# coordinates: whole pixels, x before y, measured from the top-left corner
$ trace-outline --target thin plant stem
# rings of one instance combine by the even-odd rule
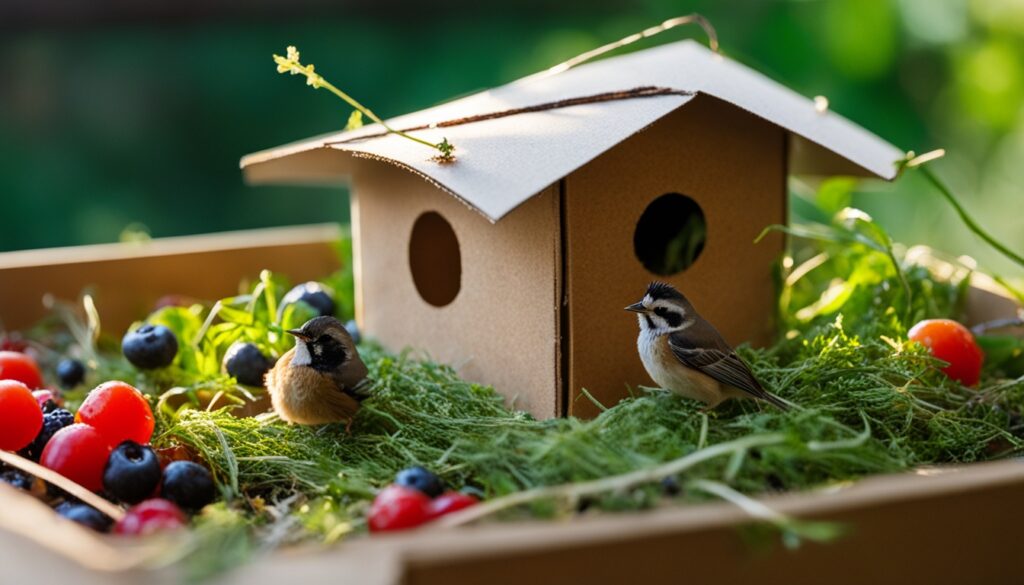
[[[327,89],[334,94],[375,122],[379,124],[389,132],[419,143],[432,148],[438,149],[440,145],[411,135],[399,130],[393,128],[375,114],[368,108],[364,106],[346,93],[321,77],[321,86]]]
[[[983,228],[968,214],[948,187],[926,166],[922,165],[917,167],[929,183],[934,186],[954,209],[968,229],[999,252],[1019,265],[1024,268],[1024,257],[1014,252],[991,235]]]
[[[623,474],[581,483],[573,483],[535,488],[510,494],[446,516],[437,522],[438,527],[451,527],[466,524],[501,511],[534,501],[551,498],[562,498],[573,499],[608,492],[619,491],[660,480],[665,477],[677,474],[716,457],[744,452],[752,448],[781,444],[786,441],[786,436],[778,433],[749,436],[701,449],[664,464]]]
[[[588,51],[552,67],[545,71],[541,75],[552,75],[560,73],[614,50],[656,35],[676,27],[691,24],[696,24],[700,26],[707,36],[710,49],[717,54],[720,50],[716,31],[709,21],[702,15],[698,13],[692,13],[687,15],[674,18],[665,21],[660,24],[622,38],[616,41]]]
[[[438,159],[443,162],[449,162],[455,160],[452,154],[454,147],[445,139],[438,143],[434,143],[411,135],[403,131],[393,128],[368,108],[352,97],[325,79],[315,71],[314,64],[304,65],[299,60],[299,53],[294,46],[289,46],[285,58],[275,54],[273,57],[278,66],[278,72],[305,76],[309,85],[316,89],[323,87],[375,122],[379,124],[389,133],[397,135],[434,149],[439,152]]]

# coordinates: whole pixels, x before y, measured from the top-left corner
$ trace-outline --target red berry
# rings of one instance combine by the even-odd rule
[[[0,351],[6,351],[23,352],[28,348],[28,343],[18,332],[13,332],[0,337]]]
[[[151,408],[145,396],[135,388],[125,382],[111,381],[100,385],[91,391],[79,409],[75,420],[92,426],[105,435],[111,444],[116,445],[126,440],[131,440],[141,444],[148,444],[154,430],[154,419]]]
[[[18,451],[31,443],[39,432],[43,424],[43,413],[38,403],[30,390],[24,383],[14,380],[0,380],[0,449],[11,451]]]
[[[39,388],[43,386],[43,381],[36,361],[30,356],[26,354],[12,351],[0,351],[0,380],[16,380],[21,382],[28,386],[30,390]]]
[[[67,478],[92,491],[99,492],[103,487],[103,473],[112,448],[106,437],[92,427],[85,424],[73,424],[56,432],[46,445],[40,458],[40,464],[59,473]]]
[[[167,500],[154,498],[142,502],[130,508],[122,519],[118,521],[114,528],[115,534],[137,536],[148,535],[160,532],[179,529],[185,527],[187,523],[187,519],[183,512],[174,504]]]
[[[420,491],[399,485],[390,485],[379,493],[371,506],[368,519],[369,529],[374,532],[397,531],[416,527],[429,520],[428,512],[429,498]]]
[[[48,401],[53,401],[54,405],[58,407],[63,406],[63,399],[61,398],[50,389],[40,389],[32,392],[41,410],[44,409]]]
[[[970,331],[958,322],[947,319],[933,319],[919,322],[909,331],[909,338],[928,347],[933,356],[950,364],[941,370],[949,377],[967,386],[973,386],[979,382],[984,355]]]
[[[456,511],[470,507],[478,503],[478,500],[474,496],[454,491],[448,491],[430,501],[428,508],[428,517],[432,520]]]

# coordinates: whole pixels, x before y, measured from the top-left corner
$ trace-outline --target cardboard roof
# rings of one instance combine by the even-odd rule
[[[831,111],[819,112],[811,101],[759,73],[715,53],[696,42],[687,40],[586,64],[558,73],[542,72],[508,84],[387,121],[393,128],[404,129],[564,100],[651,87],[667,90],[667,94],[587,103],[414,132],[417,136],[436,142],[445,137],[456,146],[457,163],[440,164],[430,159],[433,153],[424,146],[395,135],[381,135],[380,125],[369,125],[357,130],[324,135],[246,156],[240,162],[250,183],[319,182],[350,176],[358,159],[377,159],[395,164],[419,175],[465,202],[495,222],[531,197],[634,134],[704,93],[749,111],[788,130],[792,134],[790,168],[793,173],[844,174],[892,179],[896,174],[896,161],[904,156],[903,151]]]

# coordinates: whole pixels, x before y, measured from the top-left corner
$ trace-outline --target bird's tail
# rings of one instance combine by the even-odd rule
[[[351,394],[357,401],[361,402],[371,395],[371,389],[373,386],[373,381],[369,377],[365,377],[352,388]]]
[[[773,405],[783,411],[787,411],[791,409],[793,405],[774,395],[769,392],[765,391],[763,396],[761,398],[767,402]]]

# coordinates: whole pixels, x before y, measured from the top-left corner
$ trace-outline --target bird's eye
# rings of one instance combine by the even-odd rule
[[[667,316],[668,312],[667,308],[662,307],[658,307],[654,309],[654,313],[660,317],[664,318]]]

